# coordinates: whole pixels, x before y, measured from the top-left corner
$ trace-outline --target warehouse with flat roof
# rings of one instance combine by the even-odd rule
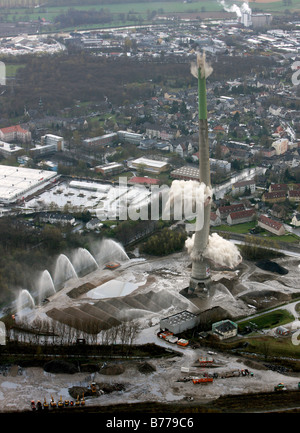
[[[179,334],[187,330],[195,327],[199,324],[200,316],[191,312],[185,310],[178,313],[162,319],[160,321],[160,328],[163,330],[167,330],[175,334]]]
[[[50,171],[42,170],[11,166],[0,165],[0,202],[4,204],[11,204],[43,188],[47,182],[57,176],[56,172]]]

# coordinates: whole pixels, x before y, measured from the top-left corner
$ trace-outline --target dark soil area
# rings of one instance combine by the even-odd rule
[[[268,260],[261,260],[255,263],[257,267],[258,267],[263,270],[276,273],[282,275],[286,275],[288,272],[288,270],[275,262],[272,261],[267,259]]]

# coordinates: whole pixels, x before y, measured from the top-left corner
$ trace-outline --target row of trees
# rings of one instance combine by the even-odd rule
[[[7,341],[34,345],[53,346],[59,346],[72,345],[79,340],[84,340],[86,344],[101,344],[107,346],[118,344],[122,346],[129,345],[133,345],[138,333],[139,328],[137,323],[133,321],[123,321],[120,325],[102,330],[95,321],[84,322],[75,320],[73,327],[58,321],[43,320],[39,318],[30,323],[24,318],[22,321],[18,322],[18,326],[12,326],[7,328]]]
[[[163,230],[156,234],[150,237],[142,246],[141,250],[145,253],[152,255],[162,256],[165,255],[180,251],[183,249],[187,236],[185,231],[173,230],[165,228]]]

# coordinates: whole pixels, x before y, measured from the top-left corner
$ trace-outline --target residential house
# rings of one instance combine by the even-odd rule
[[[53,213],[43,212],[45,213],[40,213],[39,216],[40,221],[47,222],[51,223],[49,224],[53,224],[68,225],[66,224],[74,225],[76,221],[74,216],[70,214],[65,214],[57,212]]]
[[[284,202],[286,199],[286,192],[284,191],[276,191],[272,192],[265,192],[262,196],[262,200],[263,202],[274,203]]]
[[[269,192],[283,191],[287,191],[288,189],[288,185],[286,184],[271,184],[269,187]]]
[[[227,218],[227,223],[230,225],[239,224],[253,221],[256,217],[256,213],[255,209],[250,209],[246,210],[235,212],[230,213]]]
[[[299,227],[300,225],[300,213],[298,213],[294,215],[292,219],[291,224],[295,226],[295,227]]]
[[[245,210],[245,207],[243,203],[239,203],[237,204],[224,206],[220,206],[217,210],[216,213],[221,219],[222,220],[226,219],[230,213],[235,212],[241,211]]]
[[[300,190],[289,190],[288,193],[288,199],[291,201],[295,202],[299,202],[300,200]]]
[[[19,125],[18,125],[7,127],[0,129],[0,140],[7,142],[17,141],[22,143],[31,142],[31,132],[23,128]]]
[[[210,226],[214,226],[213,227],[221,225],[221,219],[215,212],[211,212],[210,219]]]
[[[258,219],[258,226],[276,235],[281,235],[285,234],[285,230],[283,224],[270,218],[265,216],[266,215],[260,215],[260,217]]]
[[[289,140],[285,138],[282,138],[272,143],[272,146],[275,150],[275,154],[277,155],[281,155],[287,152],[289,143]]]
[[[232,185],[232,195],[237,195],[244,194],[248,189],[249,193],[249,194],[253,194],[255,192],[256,188],[256,184],[254,179],[250,180],[242,181],[237,182]]]

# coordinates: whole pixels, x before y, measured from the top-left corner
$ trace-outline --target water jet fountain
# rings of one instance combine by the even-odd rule
[[[51,275],[48,270],[44,270],[38,282],[38,303],[40,306],[43,300],[43,299],[56,293],[55,287]]]
[[[62,287],[63,283],[68,280],[72,278],[78,278],[78,276],[74,267],[69,258],[64,254],[60,254],[57,260],[55,268],[54,277],[54,285],[56,289],[56,290]]]
[[[26,289],[21,289],[17,298],[17,314],[19,318],[21,318],[30,313],[34,310],[35,306],[35,302],[32,296],[28,290]]]
[[[82,276],[87,274],[97,269],[98,268],[98,264],[94,257],[93,256],[87,249],[83,248],[78,248],[74,254],[73,253],[72,262],[75,270],[77,274],[78,275]]]

